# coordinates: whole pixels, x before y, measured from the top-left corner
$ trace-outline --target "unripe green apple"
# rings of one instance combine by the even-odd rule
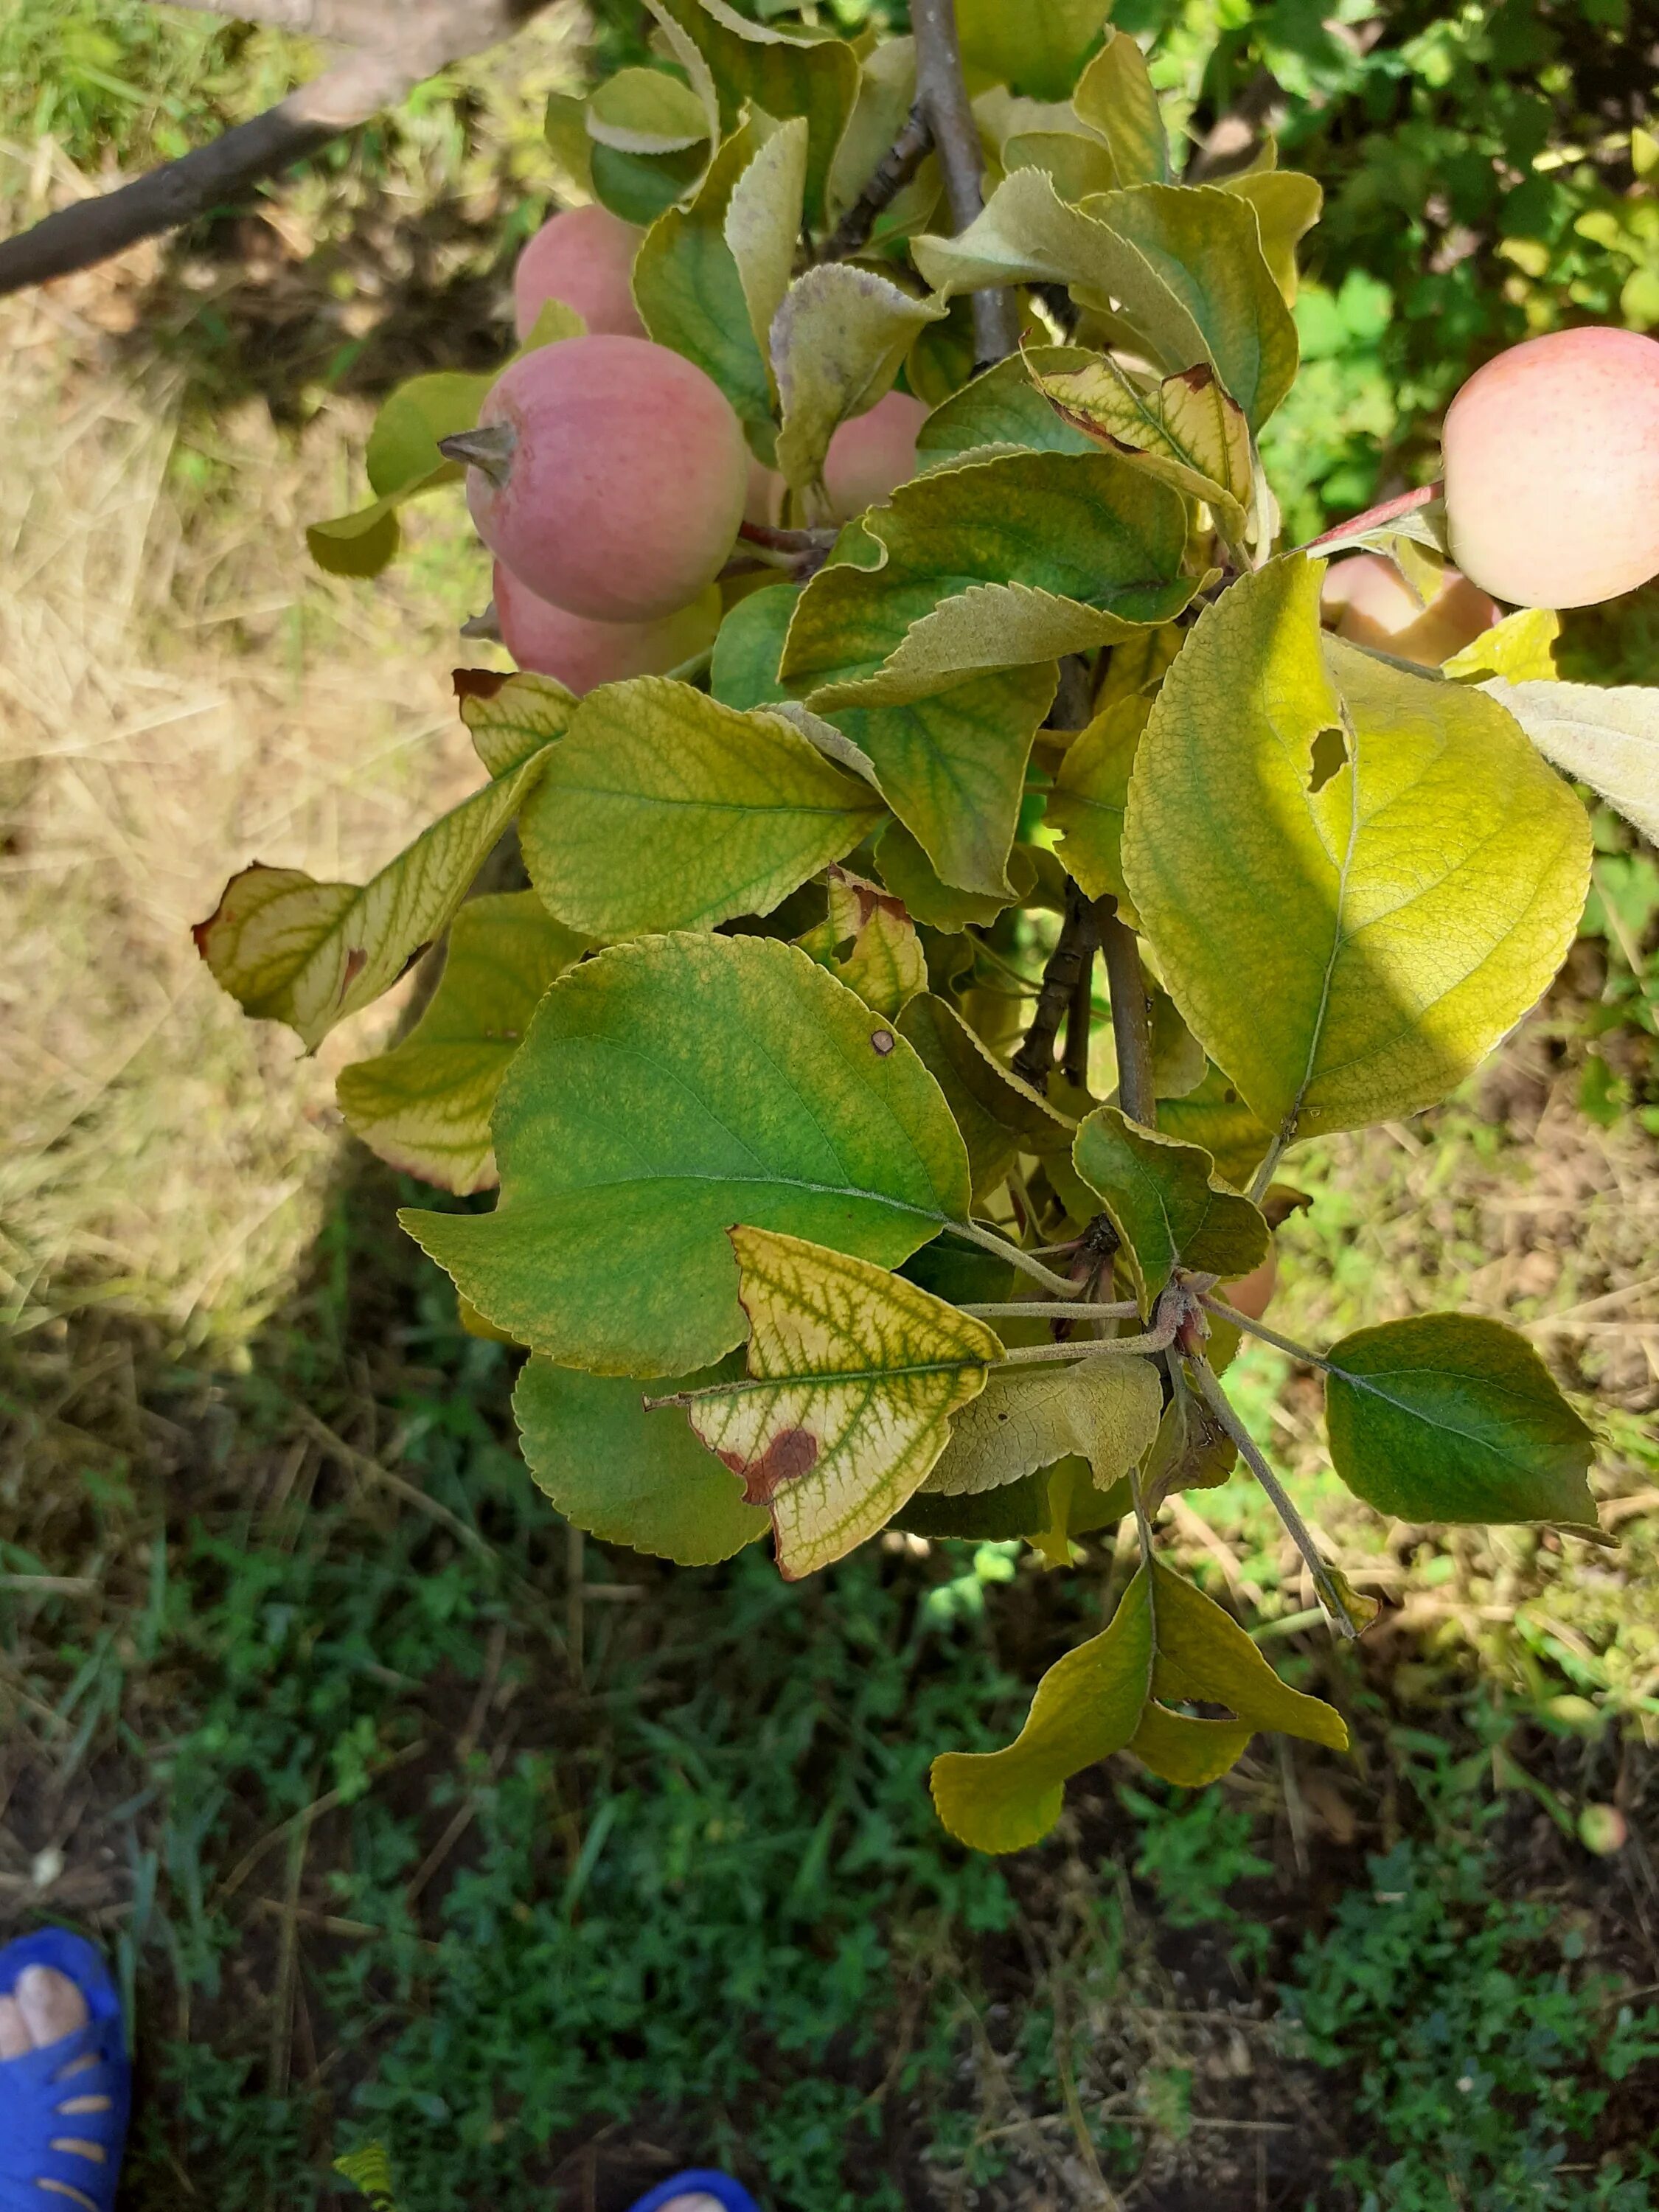
[[[729,555],[744,509],[750,458],[736,412],[705,372],[674,351],[634,337],[604,335],[550,343],[511,363],[484,398],[477,428],[444,445],[467,461],[467,501],[483,543],[537,595],[570,612],[609,623],[642,622],[678,612],[713,583]]]
[[[539,599],[498,560],[494,571],[494,601],[501,641],[520,669],[554,677],[580,696],[604,684],[640,676],[666,673],[711,647],[722,617],[720,587],[711,585],[694,603],[674,613],[647,623],[595,623]]]
[[[1437,592],[1425,603],[1395,562],[1377,554],[1363,553],[1330,566],[1322,592],[1322,611],[1342,637],[1425,665],[1437,666],[1499,620],[1499,610],[1491,597],[1453,568],[1443,570]]]
[[[1565,608],[1595,604],[1628,592],[1659,573],[1659,342],[1626,330],[1598,326],[1558,331],[1523,343],[1484,365],[1460,390],[1447,412],[1443,434],[1446,507],[1452,557],[1476,586],[1518,605]]]
[[[515,325],[520,339],[528,337],[542,307],[550,300],[558,300],[583,315],[588,333],[646,337],[631,289],[631,267],[644,233],[596,204],[556,213],[529,240],[519,258],[514,274]]]
[[[915,397],[892,391],[865,413],[840,424],[830,439],[823,474],[836,520],[846,521],[882,500],[917,473],[916,436],[930,410]]]

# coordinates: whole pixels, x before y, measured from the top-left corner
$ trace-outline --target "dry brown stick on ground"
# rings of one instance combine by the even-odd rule
[[[380,19],[382,43],[352,54],[262,115],[127,185],[53,214],[24,234],[0,244],[0,295],[94,265],[139,240],[191,221],[403,100],[418,84],[451,63],[501,42],[545,3],[545,0],[387,0],[378,9],[336,8],[333,0],[322,0],[315,12],[367,21],[372,11]]]

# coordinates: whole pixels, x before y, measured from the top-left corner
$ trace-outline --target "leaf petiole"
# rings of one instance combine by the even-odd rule
[[[945,1229],[1002,1259],[1041,1283],[1056,1297],[1069,1302],[1075,1299],[1082,1287],[1048,1268],[1001,1235],[969,1221],[946,1222]]]
[[[1206,1400],[1254,1473],[1304,1559],[1322,1604],[1334,1626],[1351,1641],[1360,1633],[1304,1524],[1285,1489],[1226,1395],[1209,1362],[1199,1355],[1189,1355],[1189,1364]]]
[[[1242,1331],[1254,1334],[1296,1359],[1326,1372],[1333,1371],[1331,1361],[1307,1346],[1269,1328],[1257,1319],[1239,1311],[1211,1292],[1200,1293],[1200,1302],[1206,1310]]]
[[[1022,1346],[1006,1352],[1000,1358],[990,1363],[994,1368],[1063,1359],[1078,1359],[1114,1355],[1143,1355],[1164,1352],[1175,1340],[1176,1323],[1172,1321],[1136,1336],[1102,1339],[1091,1338],[1046,1346]]]
[[[1096,1303],[1069,1302],[1059,1311],[1056,1301],[1026,1300],[963,1304],[957,1310],[973,1317],[986,1319],[1010,1318],[1103,1320],[1131,1318],[1140,1311],[1135,1302]]]

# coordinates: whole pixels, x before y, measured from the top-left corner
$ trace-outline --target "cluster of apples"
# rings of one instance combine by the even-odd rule
[[[1635,588],[1659,574],[1659,342],[1627,330],[1598,326],[1553,332],[1516,346],[1482,367],[1456,393],[1443,424],[1444,496],[1452,556],[1432,596],[1422,598],[1390,561],[1363,553],[1329,569],[1322,598],[1326,617],[1342,636],[1426,665],[1438,665],[1500,618],[1498,604],[1561,609],[1598,604]]]
[[[712,380],[693,362],[649,339],[633,295],[630,274],[642,233],[594,204],[556,214],[526,244],[514,272],[515,320],[522,339],[548,300],[559,300],[584,316],[587,335],[539,348],[507,368],[484,400],[477,430],[466,435],[468,503],[476,527],[495,558],[494,604],[501,639],[520,668],[554,676],[579,695],[607,682],[675,669],[709,647],[722,615],[721,576],[742,525],[776,525],[785,503],[782,479],[751,458],[738,415]],[[915,473],[917,434],[927,410],[913,397],[892,392],[866,414],[842,426],[831,443],[823,476],[835,520],[848,519]]]

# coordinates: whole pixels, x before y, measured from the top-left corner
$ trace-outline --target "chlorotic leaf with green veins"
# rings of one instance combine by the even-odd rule
[[[1479,686],[1514,716],[1540,753],[1565,774],[1588,785],[1651,841],[1659,842],[1659,689],[1636,686],[1601,687],[1558,682],[1507,682],[1500,678]]]
[[[807,697],[816,710],[910,702],[984,671],[1049,660],[1170,619],[1188,602],[1196,580],[1181,574],[1186,540],[1186,511],[1177,495],[1106,454],[1026,453],[957,466],[901,486],[889,507],[872,511],[863,526],[883,550],[879,564],[869,569],[839,562],[822,569],[802,594],[791,624],[781,671],[786,683],[814,684]]]
[[[1097,357],[1081,347],[1044,345],[1030,347],[982,372],[931,413],[917,435],[918,465],[926,472],[969,457],[988,457],[988,448],[1001,453],[1022,449],[1082,453],[1094,450],[1097,443],[1066,421],[1046,399],[1036,379],[1085,368]]]
[[[1535,1350],[1522,1336],[1495,1321],[1471,1315],[1431,1314],[1362,1330],[1340,1341],[1328,1355],[1327,1417],[1333,1462],[1346,1486],[1381,1512],[1428,1523],[1527,1522],[1594,1530],[1598,1516],[1586,1478],[1595,1451],[1595,1436],[1560,1393]]]
[[[744,282],[726,234],[729,213],[738,183],[763,150],[762,133],[748,121],[720,147],[689,204],[672,204],[652,224],[635,258],[633,287],[639,313],[652,339],[678,352],[704,371],[728,398],[763,459],[769,461],[774,432],[772,380],[769,365],[752,327]]]
[[[1146,1455],[1158,1433],[1162,1404],[1158,1372],[1150,1361],[1134,1355],[1104,1353],[1071,1364],[1008,1370],[992,1376],[981,1395],[954,1416],[949,1443],[929,1479],[929,1491],[944,1495],[971,1495],[1014,1482],[1072,1454],[1088,1461],[1097,1486],[1105,1490]]]
[[[1016,7],[1006,0],[957,0],[956,10],[963,58],[970,71],[1042,100],[1063,100],[1070,92],[1081,64],[1109,9],[1109,0],[1021,0]]]
[[[676,928],[708,927],[738,915],[766,915],[799,885],[851,849],[885,814],[879,795],[839,769],[776,714],[735,712],[689,685],[657,676],[601,687],[584,699],[521,818],[520,839],[530,879],[558,920],[605,940]]]
[[[836,866],[827,870],[828,911],[826,920],[796,941],[805,951],[878,1012],[892,1018],[927,984],[927,961],[918,933],[902,901],[875,884]]]
[[[317,881],[301,872],[254,864],[231,879],[215,913],[192,932],[198,950],[219,983],[255,1018],[284,1021],[313,1049],[337,1022],[366,1006],[396,981],[412,957],[447,927],[486,857],[542,772],[548,755],[543,749],[443,816],[364,886]]]
[[[823,263],[808,270],[790,285],[770,324],[770,352],[781,404],[782,421],[777,441],[778,466],[792,487],[800,490],[820,482],[831,436],[843,421],[867,411],[888,392],[915,337],[928,323],[943,319],[945,307],[915,296],[875,272],[843,263]]]
[[[565,1520],[598,1538],[688,1565],[710,1565],[728,1558],[766,1533],[768,1515],[744,1501],[741,1488],[684,1424],[647,1411],[645,1397],[702,1388],[742,1372],[742,1358],[735,1352],[717,1365],[681,1378],[649,1382],[589,1374],[533,1356],[522,1369],[513,1396],[525,1461],[538,1484]]]
[[[746,107],[782,122],[802,116],[810,131],[805,183],[805,215],[809,223],[819,221],[830,167],[857,99],[860,83],[859,59],[849,43],[836,38],[811,39],[755,22],[723,0],[650,0],[653,13],[672,23],[696,48],[707,64],[719,100],[722,129],[735,130]]]
[[[1073,1127],[1044,1097],[997,1060],[947,1000],[927,992],[910,999],[897,1024],[939,1085],[966,1144],[975,1201],[995,1191],[1022,1150],[1054,1151],[1068,1146]]]
[[[1262,253],[1286,304],[1293,306],[1298,292],[1298,272],[1296,249],[1302,237],[1319,220],[1323,198],[1322,188],[1313,178],[1296,172],[1254,171],[1220,179],[1220,188],[1248,202],[1256,212]]]
[[[1069,1652],[1042,1676],[1023,1729],[1015,1741],[995,1753],[945,1753],[933,1760],[930,1779],[936,1809],[946,1830],[972,1848],[995,1854],[1019,1850],[1038,1842],[1054,1826],[1063,1808],[1065,1783],[1074,1775],[1127,1746],[1136,1732],[1150,1691],[1152,1663],[1152,1622],[1147,1574],[1143,1567],[1129,1583],[1109,1626],[1102,1633]]]
[[[1065,867],[1091,898],[1114,896],[1125,919],[1133,926],[1136,916],[1122,876],[1121,850],[1130,775],[1152,702],[1147,695],[1133,693],[1100,712],[1068,746],[1045,805],[1045,821],[1061,834],[1057,849]]]
[[[587,940],[551,920],[533,891],[476,897],[460,907],[451,927],[443,974],[430,1001],[409,1034],[387,1053],[343,1067],[336,1084],[340,1109],[355,1133],[390,1165],[463,1195],[492,1187],[496,1180],[489,1124],[496,1091],[544,989],[588,949]]]
[[[1511,716],[1477,691],[1393,666],[1320,632],[1321,563],[1297,555],[1240,580],[1202,615],[1164,683],[1136,756],[1122,845],[1124,877],[1164,981],[1188,1025],[1264,1124],[1289,1139],[1413,1113],[1446,1094],[1540,996],[1571,945],[1589,881],[1589,833],[1583,808],[1538,757]]]
[[[1078,208],[1063,202],[1042,171],[1023,168],[1004,179],[974,222],[956,237],[926,236],[913,242],[916,266],[943,298],[994,284],[1054,283],[1068,286],[1079,305],[1108,313],[1116,309],[1134,325],[1155,363],[1167,374],[1207,362],[1256,431],[1271,416],[1294,381],[1298,359],[1295,325],[1262,253],[1255,212],[1244,200],[1216,188],[1148,185],[1093,196]]]
[[[1036,385],[1063,421],[1099,446],[1133,456],[1142,467],[1182,491],[1207,502],[1230,539],[1241,536],[1251,497],[1254,465],[1249,427],[1241,408],[1221,386],[1207,362],[1158,381],[1133,375],[1106,354],[1078,369],[1035,375]]]
[[[726,211],[724,234],[738,273],[757,349],[769,363],[771,325],[789,289],[800,234],[807,152],[807,125],[803,118],[796,118],[781,126],[762,145],[733,186]]]
[[[1212,1157],[1200,1148],[1131,1121],[1115,1107],[1102,1106],[1080,1122],[1073,1149],[1073,1165],[1099,1197],[1120,1237],[1142,1308],[1148,1315],[1178,1263],[1190,1271],[1234,1279],[1248,1273],[1266,1257],[1270,1244],[1267,1223],[1251,1201],[1222,1185],[1214,1176]]]
[[[574,695],[556,679],[540,674],[459,669],[453,678],[461,719],[481,762],[493,777],[515,769],[568,731],[579,703]]]
[[[1103,48],[1084,70],[1073,94],[1073,105],[1079,118],[1107,141],[1119,186],[1170,182],[1170,159],[1168,137],[1144,54],[1133,37],[1109,27]]]
[[[737,1220],[812,1239],[884,1265],[897,1264],[969,1207],[967,1156],[939,1091],[907,1042],[799,950],[775,939],[676,934],[613,947],[565,974],[545,995],[502,1086],[493,1121],[501,1197],[493,1214],[469,1216],[404,1212],[403,1223],[483,1316],[550,1358],[605,1373],[661,1376],[708,1364],[742,1340],[744,1326],[726,1230]]]
[[[748,1377],[659,1401],[684,1407],[704,1444],[743,1479],[744,1500],[771,1513],[780,1570],[793,1580],[833,1563],[880,1529],[923,1480],[948,1440],[950,1415],[976,1395],[1003,1346],[990,1328],[870,1262],[788,1236],[739,1225],[729,1231],[750,1328]]]
[[[1272,1133],[1255,1116],[1230,1079],[1212,1062],[1197,1087],[1178,1097],[1159,1095],[1158,1109],[1159,1127],[1166,1133],[1205,1148],[1214,1158],[1218,1173],[1236,1188],[1248,1186],[1272,1145]]]

